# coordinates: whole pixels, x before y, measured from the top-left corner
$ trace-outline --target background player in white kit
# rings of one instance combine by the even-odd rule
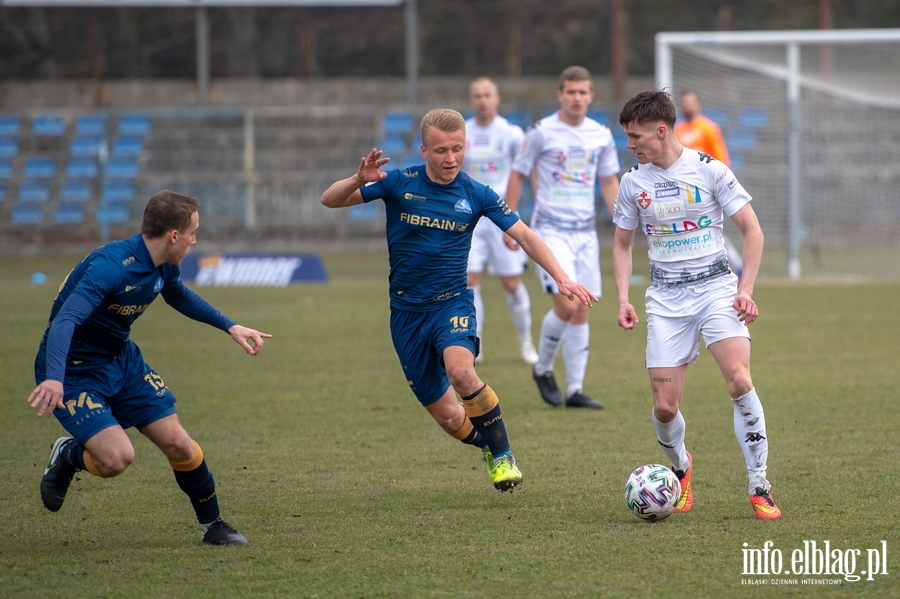
[[[613,250],[613,266],[619,305],[618,324],[631,331],[639,320],[628,298],[635,230],[640,226],[648,239],[651,284],[646,293],[647,335],[646,361],[654,398],[652,418],[659,443],[682,482],[682,493],[675,511],[686,512],[692,508],[692,456],[685,448],[685,424],[680,408],[687,366],[698,359],[700,334],[724,375],[733,405],[734,432],[742,450],[748,471],[750,501],[758,518],[777,519],[782,514],[773,501],[766,476],[768,447],[764,413],[750,376],[750,335],[746,327],[758,317],[758,307],[751,298],[763,251],[763,234],[747,193],[726,165],[699,151],[682,147],[674,132],[676,115],[673,101],[665,91],[647,91],[627,101],[619,116],[638,163],[623,176],[614,211],[616,229]],[[722,231],[726,213],[744,237],[743,274],[740,283],[729,267]]]
[[[596,230],[595,183],[598,177],[604,199],[611,213],[618,188],[619,160],[610,129],[585,116],[594,96],[589,70],[574,65],[564,70],[560,78],[557,96],[561,110],[540,121],[526,132],[525,142],[514,163],[507,190],[507,202],[517,205],[525,178],[536,170],[538,182],[531,226],[551,249],[570,278],[583,284],[598,298],[602,292],[599,259],[599,241]],[[564,403],[569,407],[603,408],[602,404],[586,396],[583,387],[589,352],[588,310],[573,306],[558,291],[551,277],[539,267],[538,272],[543,288],[553,295],[553,307],[542,320],[537,362],[534,367],[533,376],[543,399],[555,407]],[[561,344],[566,371],[566,395],[564,400],[553,375],[553,364]]]
[[[488,273],[499,278],[506,292],[508,307],[516,329],[521,357],[526,363],[533,364],[538,360],[531,333],[531,306],[529,294],[521,279],[527,260],[526,254],[510,237],[508,241],[515,249],[506,246],[503,231],[488,219],[482,218],[477,224],[473,235],[467,270],[467,286],[473,290],[477,325],[477,336],[482,340],[481,351],[475,362],[482,362],[484,354],[483,336],[484,320],[484,304],[480,290],[482,273],[487,262]],[[466,121],[466,150],[463,170],[475,180],[492,188],[501,198],[505,198],[507,185],[513,160],[520,149],[524,136],[522,129],[497,114],[500,98],[495,82],[487,78],[479,78],[470,83],[470,104],[476,115]],[[517,205],[510,205],[515,212]]]

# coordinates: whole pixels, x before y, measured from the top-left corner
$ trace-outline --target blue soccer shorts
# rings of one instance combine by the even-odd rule
[[[443,351],[449,346],[460,346],[468,348],[475,356],[478,350],[475,313],[472,290],[467,290],[457,298],[446,300],[428,312],[409,311],[392,307],[390,325],[393,343],[411,390],[423,406],[429,406],[445,394],[450,384],[442,359]]]
[[[111,426],[119,425],[125,429],[132,427],[142,428],[169,415],[176,413],[175,407],[176,397],[168,389],[160,376],[145,363],[138,347],[129,341],[122,353],[109,363],[91,371],[66,374],[64,384],[64,399],[65,407],[55,410],[54,414],[65,430],[83,446],[89,439],[102,430]]]

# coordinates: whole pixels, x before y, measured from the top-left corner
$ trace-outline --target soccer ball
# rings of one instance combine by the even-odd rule
[[[625,502],[628,507],[638,518],[648,521],[656,521],[664,519],[671,515],[674,511],[681,494],[681,488],[680,481],[672,470],[660,464],[648,464],[640,467],[632,472],[625,486],[624,493]]]

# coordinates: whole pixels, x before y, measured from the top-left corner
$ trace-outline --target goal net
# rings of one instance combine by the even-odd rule
[[[754,198],[753,204],[766,236],[763,274],[801,278],[857,278],[881,280],[900,280],[900,104],[900,29],[764,32],[664,33],[656,35],[656,80],[676,98],[688,90],[698,93],[706,116],[720,123],[737,177]]]

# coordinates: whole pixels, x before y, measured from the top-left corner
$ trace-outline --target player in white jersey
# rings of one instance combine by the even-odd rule
[[[692,508],[692,457],[685,447],[685,421],[680,411],[687,366],[698,359],[700,334],[724,376],[733,406],[734,432],[742,450],[748,471],[750,501],[758,518],[778,519],[781,515],[770,494],[771,485],[766,477],[768,446],[764,412],[750,375],[750,336],[746,327],[758,317],[758,307],[751,297],[762,257],[763,234],[748,195],[727,166],[704,153],[684,148],[674,134],[675,108],[667,92],[648,90],[627,101],[619,116],[638,163],[622,177],[614,212],[616,230],[613,251],[613,266],[619,305],[618,324],[626,330],[633,330],[639,319],[628,299],[635,232],[639,226],[648,239],[651,284],[646,293],[647,335],[646,362],[654,399],[652,419],[659,443],[681,481],[683,490],[675,511],[686,512]],[[729,216],[744,238],[743,273],[740,283],[729,267],[722,231],[724,215]]]
[[[467,286],[473,290],[477,325],[477,336],[483,340],[484,304],[480,290],[482,273],[487,263],[488,273],[499,278],[506,292],[508,307],[516,329],[520,353],[525,363],[534,364],[538,359],[531,335],[531,307],[529,294],[521,279],[527,260],[525,253],[510,237],[508,241],[514,249],[507,246],[503,231],[487,218],[481,218],[474,231],[467,269]],[[495,82],[487,78],[478,78],[470,84],[470,104],[476,115],[466,121],[466,150],[463,170],[477,181],[490,187],[503,199],[506,195],[507,184],[513,160],[521,146],[525,134],[520,127],[510,123],[498,113],[500,98]],[[484,360],[484,342],[476,362]]]
[[[586,116],[593,95],[591,75],[584,67],[573,66],[564,70],[560,78],[557,96],[561,110],[540,121],[527,131],[522,150],[515,160],[507,191],[507,202],[517,203],[526,177],[536,170],[537,188],[531,227],[550,247],[568,275],[585,286],[599,298],[602,290],[599,260],[599,241],[596,230],[595,183],[598,179],[604,199],[611,213],[618,188],[619,161],[611,130]],[[543,288],[553,295],[553,307],[542,320],[537,362],[532,375],[544,400],[554,406],[602,408],[602,404],[585,395],[583,387],[589,352],[588,310],[569,306],[547,273],[537,269]],[[553,365],[561,344],[566,371],[566,392],[564,400],[553,374]]]

